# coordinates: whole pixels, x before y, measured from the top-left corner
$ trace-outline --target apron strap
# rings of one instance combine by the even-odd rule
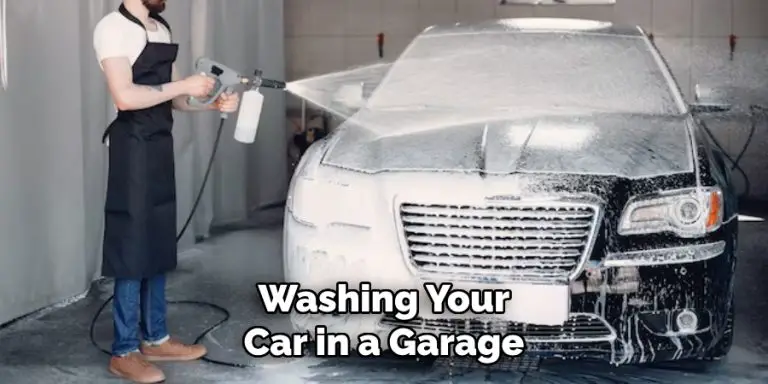
[[[146,31],[146,27],[141,22],[141,21],[128,11],[124,4],[121,4],[119,7],[118,12],[123,16],[129,20],[140,26]],[[163,25],[168,31],[172,39],[172,31],[169,23],[162,17],[158,13],[150,12],[149,16],[156,21]]]
[[[133,22],[141,27],[147,34],[148,39],[148,33],[143,23],[139,20],[134,15],[129,12],[123,3],[121,3],[118,9],[118,12],[127,19]],[[172,30],[169,23],[163,17],[158,14],[154,12],[150,12],[149,16],[164,26],[168,31],[172,40]],[[109,141],[108,138],[114,124],[110,124],[104,132],[101,140],[103,144],[109,145]]]
[[[104,132],[101,140],[102,144],[106,144],[108,147],[108,137],[112,129],[113,124],[110,124],[105,130]]]

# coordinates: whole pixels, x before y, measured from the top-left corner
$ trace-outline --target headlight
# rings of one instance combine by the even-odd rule
[[[345,224],[365,226],[370,224],[370,204],[366,204],[362,199],[363,193],[352,186],[337,183],[306,178],[299,178],[295,183],[288,206],[289,211],[296,220],[306,225],[321,226],[332,224]]]
[[[722,223],[723,208],[722,193],[719,188],[701,188],[670,192],[651,197],[631,200],[623,212],[618,231],[620,235],[633,235],[666,232],[672,232],[682,237],[696,237],[704,235],[718,229]]]
[[[319,169],[326,141],[314,143],[305,153],[298,165],[289,187],[289,192],[286,203],[287,209],[294,219],[306,225],[320,227],[331,224],[345,224],[365,227],[370,226],[374,216],[371,198],[376,195],[365,189],[365,185],[352,185],[325,179],[324,175],[320,175]]]

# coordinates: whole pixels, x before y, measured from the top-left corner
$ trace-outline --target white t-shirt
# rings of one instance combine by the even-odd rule
[[[100,67],[103,60],[108,58],[125,57],[129,59],[132,66],[143,50],[148,40],[152,42],[171,43],[171,36],[169,31],[161,23],[151,19],[157,26],[156,31],[146,30],[138,24],[130,20],[117,11],[115,11],[102,18],[97,25],[94,30],[93,42],[97,60],[98,60]]]
[[[148,40],[152,42],[171,43],[170,31],[161,23],[151,19],[158,26],[155,31],[145,29],[140,25],[128,19],[116,10],[102,18],[94,29],[93,42],[97,60],[102,68],[102,61],[108,58],[125,57],[129,59],[131,65],[133,65],[145,47]],[[109,147],[109,140],[107,136],[105,143]],[[117,106],[114,111],[117,112]]]

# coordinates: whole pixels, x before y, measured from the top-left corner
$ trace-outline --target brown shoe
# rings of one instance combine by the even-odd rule
[[[165,342],[159,345],[149,345],[145,344],[141,346],[141,352],[148,361],[187,361],[196,360],[202,357],[207,353],[207,349],[202,345],[187,345],[175,340],[171,338]]]
[[[111,358],[109,365],[109,371],[113,374],[121,378],[129,380],[138,383],[147,384],[162,383],[165,379],[164,373],[158,368],[143,358],[142,355],[136,352],[122,357],[115,356]]]

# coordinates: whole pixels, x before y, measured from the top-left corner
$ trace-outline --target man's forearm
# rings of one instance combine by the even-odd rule
[[[198,107],[197,106],[193,106],[189,104],[189,98],[187,95],[184,95],[173,98],[173,105],[174,109],[181,111],[193,112],[198,111],[209,111],[215,109],[215,104],[210,104]]]
[[[183,84],[178,81],[155,86],[141,85],[134,84],[120,92],[119,100],[116,100],[117,107],[121,110],[135,110],[148,108],[174,99],[184,95],[185,91]]]

